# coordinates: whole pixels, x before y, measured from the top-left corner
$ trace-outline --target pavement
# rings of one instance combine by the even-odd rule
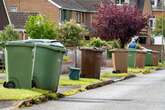
[[[0,80],[5,80],[6,78],[6,74],[2,73],[0,73]]]
[[[165,110],[165,70],[161,70],[161,71],[154,72],[153,74],[143,75],[133,78],[119,82],[109,85],[94,89],[84,92],[77,94],[73,96],[66,97],[56,101],[49,101],[45,103],[37,105],[33,105],[32,107],[28,108],[23,108],[20,110]]]

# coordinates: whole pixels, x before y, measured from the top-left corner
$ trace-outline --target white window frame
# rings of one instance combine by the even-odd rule
[[[9,9],[10,12],[17,12],[17,6],[10,6]]]
[[[155,28],[156,22],[156,18],[154,17],[150,18],[149,19],[149,27],[154,30]],[[152,21],[152,25],[151,23]]]
[[[119,3],[115,3],[118,5],[124,5],[122,4],[124,3],[129,3],[129,0],[123,0],[125,1],[122,3],[122,0],[119,0]],[[116,1],[117,0],[115,0],[115,1]]]
[[[76,21],[77,23],[81,23],[81,13],[80,12],[76,12]]]

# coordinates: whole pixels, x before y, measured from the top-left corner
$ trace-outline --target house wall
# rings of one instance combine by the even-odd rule
[[[52,4],[47,0],[4,0],[6,1],[6,5],[8,9],[8,11],[11,6],[15,6],[17,7],[17,11],[22,11],[29,12],[33,11],[34,12],[39,12],[40,14],[45,16],[49,18],[51,21],[56,22],[58,23],[60,20],[60,13],[59,8],[58,8]]]
[[[158,17],[163,15],[164,17],[165,15],[165,10],[163,11],[153,11],[153,16]]]
[[[70,13],[69,16],[70,14],[70,19],[74,20],[78,23],[85,25],[89,28],[92,28],[92,22],[94,19],[94,13],[86,12],[72,11],[70,9]],[[77,20],[77,16],[79,15],[79,20]]]
[[[3,2],[3,0],[1,0],[0,3],[0,30],[3,30],[5,26],[9,24],[7,16]]]
[[[149,0],[145,0],[144,5],[143,14],[146,15],[152,15],[152,6],[150,2],[152,1]]]

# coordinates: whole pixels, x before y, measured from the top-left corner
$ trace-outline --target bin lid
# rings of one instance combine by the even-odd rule
[[[133,48],[128,48],[128,52],[137,52],[137,49]]]
[[[49,43],[54,46],[64,47],[64,45],[58,41],[57,40],[43,39],[27,39],[29,40],[24,40],[25,43],[31,43],[35,44],[42,43]]]
[[[100,53],[104,52],[104,50],[100,48],[92,48],[84,47],[79,49],[82,51],[89,51],[98,52],[102,52]]]
[[[137,49],[138,54],[139,53],[143,53],[146,54],[147,52],[143,50]]]
[[[30,44],[28,43],[33,44],[36,46],[44,47],[47,48],[52,49],[58,51],[56,50],[60,51],[65,52],[66,50],[63,44],[60,42],[56,40],[44,39],[27,39],[29,40],[24,40],[24,42]]]
[[[109,51],[113,52],[111,53],[128,53],[128,49],[113,49]]]
[[[153,52],[151,51],[153,50],[149,49],[144,48],[143,51],[148,52]]]
[[[14,41],[9,41],[5,42],[5,45],[8,46],[34,46],[34,44],[29,44],[24,42],[24,40],[18,40]]]
[[[29,43],[49,43],[58,42],[60,41],[48,39],[27,39],[29,40],[24,40],[24,42]]]
[[[158,51],[152,50],[152,53],[161,53]]]
[[[35,46],[38,47],[50,49],[56,51],[60,51],[64,53],[66,52],[66,50],[64,46],[61,46],[61,43],[60,45],[51,43],[36,43]]]

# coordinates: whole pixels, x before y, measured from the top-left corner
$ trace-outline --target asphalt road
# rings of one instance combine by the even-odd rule
[[[24,108],[24,110],[165,110],[165,70],[160,71],[156,72],[153,74],[138,76],[138,77],[127,80],[113,84],[102,87],[85,92],[69,97],[67,97],[57,101],[50,101],[39,105],[35,105],[30,108]]]

